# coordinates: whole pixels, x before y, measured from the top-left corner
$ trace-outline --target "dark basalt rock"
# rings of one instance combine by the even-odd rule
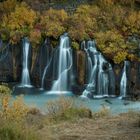
[[[85,72],[86,74],[85,70],[86,72],[86,57],[85,52],[84,52],[80,50],[81,51],[77,51],[76,54],[76,61],[75,59],[76,63],[77,75],[77,83],[80,85],[84,85],[86,78]]]
[[[73,93],[77,95],[81,95],[81,94],[85,88],[85,86],[83,85],[79,86],[81,85],[75,84],[77,85],[72,85],[71,89]]]
[[[111,104],[113,103],[109,100],[107,99],[103,100],[109,104]]]
[[[123,103],[125,106],[131,104],[129,102],[125,102]]]
[[[32,73],[32,80],[34,84],[36,87],[40,87],[41,86],[41,82],[44,70],[46,66],[49,62],[52,56],[53,51],[53,47],[50,44],[50,40],[47,38],[42,46],[40,47],[39,48],[37,52],[38,52],[33,66]],[[46,78],[44,86],[45,85],[47,84],[48,86],[48,82],[49,84],[51,80],[47,76]],[[50,76],[49,72],[48,74],[47,72],[46,77],[47,75]]]
[[[9,47],[5,47],[7,43],[2,43],[0,40],[0,82],[20,82],[22,69],[22,45],[21,43],[14,45],[9,45]],[[31,49],[29,53],[29,69],[31,69],[31,80],[33,84],[37,87],[40,87],[44,69],[50,60],[53,55],[54,51],[53,47],[51,45],[50,41],[47,39],[43,45],[35,52],[35,50]],[[74,80],[75,82],[71,84],[71,89],[75,94],[79,95],[84,91],[87,77],[86,55],[86,53],[82,50],[73,50],[73,65]],[[136,100],[140,99],[140,63],[138,62],[134,62],[127,66],[128,83],[127,87],[129,98]],[[54,79],[54,77],[57,77],[56,70],[52,68],[53,66],[58,64],[58,62],[51,64],[51,65],[45,76],[44,85],[45,89],[50,89],[52,86],[52,82]],[[119,96],[120,90],[120,80],[122,75],[123,63],[119,65],[114,64],[113,71],[114,69],[115,75],[115,88],[116,86],[115,94]],[[105,72],[108,72],[110,67],[108,62],[104,62],[103,66],[103,70],[105,70]],[[91,92],[88,96],[92,97],[94,90],[91,89],[94,87],[89,87]],[[36,54],[35,60],[32,58],[33,54]],[[109,91],[113,91],[112,87],[109,87]],[[109,77],[110,79],[113,77]]]
[[[22,66],[22,48],[20,43],[18,44],[12,45],[7,42],[4,42],[0,41],[1,42],[0,45],[0,82],[19,82],[21,78]]]
[[[135,89],[131,95],[132,95],[131,98],[131,99],[135,101],[140,99],[140,90],[136,89]]]
[[[102,68],[103,66],[103,70],[106,71],[109,69],[109,63],[105,62],[107,63],[104,62]]]

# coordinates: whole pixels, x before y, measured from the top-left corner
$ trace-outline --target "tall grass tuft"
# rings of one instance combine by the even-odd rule
[[[88,109],[85,107],[81,107],[83,106],[79,107],[75,102],[74,99],[66,97],[59,97],[61,98],[51,101],[50,100],[47,104],[47,109],[48,117],[52,120],[58,122],[56,121],[67,120],[72,120],[80,118],[91,118],[92,116],[92,112]]]

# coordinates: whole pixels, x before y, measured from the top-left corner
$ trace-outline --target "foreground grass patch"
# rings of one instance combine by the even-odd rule
[[[48,117],[50,120],[58,122],[58,121],[65,120],[72,120],[80,118],[92,118],[92,112],[87,108],[82,106],[80,107],[75,103],[74,99],[71,98],[61,97],[60,98],[53,101],[49,101],[47,104],[47,107]]]
[[[33,126],[29,126],[26,122],[26,118],[30,109],[25,105],[24,101],[22,96],[19,96],[14,99],[12,97],[10,93],[11,93],[10,89],[5,85],[0,85],[0,140],[39,140],[37,135]]]
[[[0,120],[0,121],[4,121],[1,123],[0,122],[1,127],[0,128],[0,140],[39,140],[38,135],[36,135],[35,130],[32,128],[28,126],[26,126],[26,123],[22,123],[18,122],[20,123],[5,120],[1,119]]]

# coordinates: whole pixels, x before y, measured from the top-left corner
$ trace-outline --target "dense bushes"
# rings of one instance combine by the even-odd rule
[[[84,107],[79,107],[74,100],[75,99],[62,97],[53,101],[49,101],[47,104],[47,112],[49,120],[53,122],[55,121],[56,122],[62,121],[71,120],[82,118],[92,118],[92,112],[88,109]]]
[[[37,17],[35,12],[33,10],[29,9],[29,7],[24,3],[20,4],[22,5],[18,5],[15,7],[15,11],[14,11],[7,15],[3,17],[1,28],[5,29],[6,31],[7,29],[10,34],[10,38],[12,43],[17,43],[20,39],[20,38],[24,36],[28,36],[31,30],[33,30],[34,25]]]
[[[10,9],[2,8],[3,14],[1,25],[0,24],[1,35],[4,39],[10,37],[11,43],[16,43],[24,36],[28,36],[33,44],[35,46],[41,42],[46,36],[54,39],[54,41],[58,39],[61,34],[65,32],[68,32],[72,40],[72,46],[77,49],[79,48],[79,45],[82,40],[96,39],[98,47],[108,58],[112,59],[115,63],[119,63],[127,59],[132,61],[138,59],[135,53],[138,46],[137,43],[139,42],[132,42],[132,40],[127,41],[130,36],[135,36],[140,34],[140,13],[136,6],[134,5],[134,1],[127,1],[107,0],[100,0],[92,5],[83,5],[79,6],[74,14],[70,15],[63,10],[58,10],[52,9],[45,11],[42,13],[38,13],[29,8],[25,3],[15,3],[15,0],[11,2],[8,0],[0,4],[0,7],[6,7],[6,5],[10,5]]]
[[[29,109],[25,104],[22,97],[16,97],[16,99],[13,99],[13,98],[10,93],[11,93],[10,89],[6,86],[4,85],[0,85],[0,121],[0,140],[36,140],[38,139],[38,137],[35,133],[34,128],[32,128],[26,124],[26,118],[29,111]]]
[[[116,30],[109,30],[105,32],[102,32],[102,31],[95,34],[95,37],[99,48],[108,58],[113,59],[113,60],[115,63],[119,63],[126,59],[133,60],[137,59],[135,58],[137,57],[133,54],[131,54],[130,55],[129,50],[134,50],[134,52],[137,47],[136,44],[133,43],[133,44],[129,42],[125,42],[125,41],[122,35]]]
[[[42,30],[42,31],[46,36],[55,37],[53,38],[58,39],[59,36],[66,31],[66,25],[65,27],[66,21],[68,17],[67,13],[63,10],[55,10],[51,9],[43,13],[43,15],[41,15],[40,26]]]
[[[47,139],[51,139],[54,134],[54,132],[52,128],[56,128],[56,124],[60,125],[62,124],[63,126],[63,122],[72,123],[76,122],[79,120],[88,120],[97,119],[105,117],[108,117],[110,112],[108,108],[104,106],[103,107],[99,112],[95,113],[94,113],[89,109],[81,105],[77,101],[75,102],[74,98],[70,97],[61,97],[57,99],[50,101],[47,102],[47,107],[46,105],[47,113],[48,114],[41,113],[39,109],[34,108],[30,108],[26,106],[24,102],[23,97],[19,96],[15,98],[11,97],[9,91],[9,94],[7,94],[8,89],[10,91],[6,85],[2,87],[6,89],[5,90],[1,90],[3,97],[0,103],[1,108],[0,109],[0,140],[44,140],[44,137],[41,136],[45,134],[47,138]],[[3,94],[4,92],[5,94],[4,96]]]

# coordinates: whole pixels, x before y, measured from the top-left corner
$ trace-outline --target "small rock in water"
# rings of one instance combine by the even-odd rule
[[[126,105],[129,105],[129,102],[125,102],[122,104]]]
[[[112,104],[112,102],[107,99],[104,101],[110,104]]]

